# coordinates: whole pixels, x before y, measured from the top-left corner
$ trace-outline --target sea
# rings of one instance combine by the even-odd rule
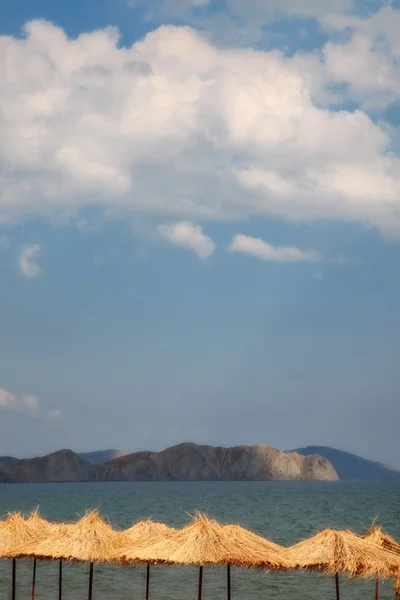
[[[138,521],[149,517],[175,527],[186,525],[197,509],[224,523],[237,523],[277,543],[288,546],[327,527],[347,528],[361,534],[375,520],[389,533],[400,540],[400,483],[298,482],[124,482],[120,483],[0,484],[0,514],[15,511],[29,512],[39,506],[41,515],[53,521],[72,521],[83,515],[86,509],[97,508],[116,530],[126,528]],[[333,579],[320,574],[296,573],[269,573],[234,568],[231,573],[232,600],[317,600],[335,598],[335,584]],[[125,567],[99,564],[94,567],[93,599],[98,600],[133,600],[145,598],[145,567]],[[189,567],[151,567],[150,600],[197,600],[198,569]],[[65,563],[63,573],[63,600],[87,599],[88,581],[88,565],[72,565]],[[36,600],[56,600],[58,596],[58,564],[50,562],[39,562],[37,568]],[[214,600],[227,598],[225,568],[204,568],[203,600]],[[374,598],[374,582],[369,580],[348,580],[342,577],[340,581],[341,598],[351,600]],[[18,560],[17,565],[17,600],[29,600],[31,591],[32,561]],[[3,560],[0,564],[0,600],[11,600],[11,561]],[[381,583],[381,599],[393,598],[393,582]]]

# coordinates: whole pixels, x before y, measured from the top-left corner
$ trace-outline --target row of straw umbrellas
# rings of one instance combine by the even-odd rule
[[[348,530],[325,529],[312,537],[286,548],[264,538],[238,525],[223,525],[200,513],[196,514],[190,523],[181,529],[175,529],[151,520],[142,521],[123,531],[117,531],[102,519],[98,511],[89,511],[75,523],[59,523],[47,521],[35,510],[26,518],[20,513],[11,513],[0,524],[0,558],[12,560],[12,574],[11,599],[16,600],[16,559],[27,558],[33,560],[31,599],[35,598],[37,560],[58,561],[58,599],[62,600],[63,583],[62,572],[63,561],[89,563],[88,600],[92,600],[94,563],[114,563],[122,565],[146,565],[145,599],[149,600],[150,588],[150,565],[190,565],[199,567],[198,586],[198,600],[202,599],[203,579],[203,568],[209,566],[225,566],[227,575],[227,599],[231,600],[231,566],[271,571],[283,571],[300,570],[321,572],[335,579],[336,599],[339,600],[339,574],[352,578],[373,578],[375,582],[375,599],[379,597],[379,579],[395,579],[395,596],[400,599],[400,544],[374,524],[364,535],[359,536]]]

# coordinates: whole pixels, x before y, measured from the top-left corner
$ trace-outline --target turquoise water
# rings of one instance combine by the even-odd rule
[[[27,512],[39,505],[42,516],[52,520],[72,520],[83,514],[86,508],[98,508],[115,528],[124,528],[139,520],[150,517],[176,527],[186,524],[196,508],[225,523],[234,521],[276,542],[287,546],[325,527],[349,528],[360,534],[378,514],[378,522],[396,538],[400,539],[400,484],[313,483],[303,482],[212,482],[208,483],[178,482],[160,483],[97,483],[0,485],[0,514],[16,510]],[[327,577],[302,573],[272,574],[232,569],[232,600],[270,599],[316,600],[335,597],[334,582]],[[94,577],[94,599],[99,600],[131,600],[145,597],[145,567],[130,568],[96,565]],[[187,600],[197,598],[197,569],[178,567],[152,567],[150,594],[152,600]],[[63,599],[68,600],[87,598],[88,565],[65,565]],[[57,599],[57,565],[53,563],[38,563],[36,599],[47,600]],[[226,569],[204,569],[203,599],[208,600],[226,598]],[[374,586],[372,581],[343,581],[341,583],[342,598],[352,600],[374,598]],[[30,599],[31,562],[22,560],[17,563],[17,600]],[[0,561],[0,599],[9,600],[11,565],[10,561]],[[393,598],[392,585],[384,584],[381,590],[381,598]]]

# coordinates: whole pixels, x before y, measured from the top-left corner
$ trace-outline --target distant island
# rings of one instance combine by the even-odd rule
[[[9,456],[0,458],[0,483],[61,482],[132,481],[316,481],[400,481],[400,469],[376,462],[339,450],[323,446],[311,446],[283,452],[265,445],[224,447],[183,443],[159,452],[144,451],[132,453],[122,450],[113,449],[79,454],[69,450],[62,450],[45,456],[28,459],[19,459]]]
[[[117,457],[100,463],[99,458],[109,457],[106,451],[83,455],[86,459],[71,450],[63,450],[41,457],[29,459],[17,459],[0,462],[0,483],[57,482],[134,481],[254,481],[287,480],[337,481],[338,476],[330,461],[319,455],[302,456],[298,453],[285,453],[265,445],[249,446],[240,446],[228,448],[183,443],[160,452],[145,451],[126,454],[120,451],[107,451],[117,453]]]
[[[379,482],[400,481],[400,469],[395,467],[378,462],[369,460],[347,452],[333,448],[324,446],[313,446],[294,449],[293,451],[304,456],[316,454],[320,454],[330,461],[334,467],[340,480],[349,481],[374,481]]]

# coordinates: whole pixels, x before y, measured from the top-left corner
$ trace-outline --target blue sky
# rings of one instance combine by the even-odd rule
[[[224,0],[183,0],[19,1],[4,0],[0,13],[0,55],[4,70],[0,102],[0,279],[0,454],[37,455],[67,447],[82,451],[107,447],[159,449],[185,440],[225,445],[265,443],[283,449],[309,444],[331,445],[400,466],[398,360],[400,348],[399,300],[400,216],[400,7],[399,3],[317,0]]]

